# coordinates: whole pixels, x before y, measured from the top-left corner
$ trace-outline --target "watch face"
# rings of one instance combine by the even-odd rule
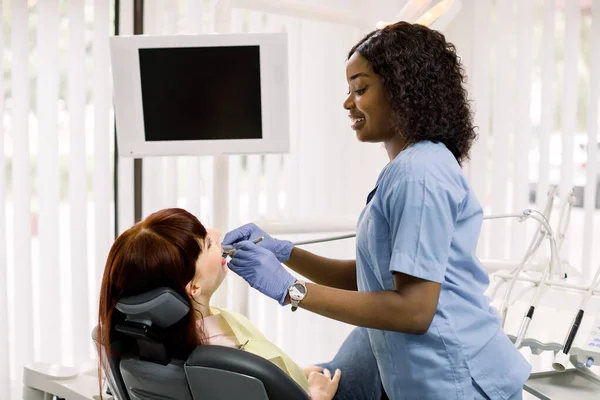
[[[299,284],[296,284],[291,287],[289,291],[290,297],[295,300],[301,300],[304,296],[306,293],[305,287]]]

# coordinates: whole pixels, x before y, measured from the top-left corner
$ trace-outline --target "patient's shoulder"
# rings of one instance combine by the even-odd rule
[[[262,337],[263,335],[249,319],[244,315],[240,313],[225,309],[220,309],[220,311],[224,318],[225,318],[235,331],[239,328],[243,328],[245,330],[250,332],[251,336],[255,336]],[[248,334],[248,332],[245,333]]]
[[[220,313],[226,318],[231,317],[235,319],[235,320],[242,321],[242,320],[251,323],[247,317],[240,313],[227,309],[214,309],[216,310]]]

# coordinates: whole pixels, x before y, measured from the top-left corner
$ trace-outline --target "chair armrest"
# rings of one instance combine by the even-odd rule
[[[270,400],[308,400],[309,396],[293,379],[277,366],[269,361],[257,355],[240,350],[223,346],[209,345],[199,346],[190,354],[185,366],[193,366],[211,368],[246,375],[257,379],[262,382]]]

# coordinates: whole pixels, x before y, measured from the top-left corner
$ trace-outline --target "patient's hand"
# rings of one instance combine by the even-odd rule
[[[337,390],[341,376],[341,372],[338,368],[332,378],[330,371],[324,368],[323,373],[321,373],[314,371],[310,373],[308,378],[309,386],[308,391],[312,400],[332,400]]]
[[[315,371],[316,372],[321,372],[323,371],[323,367],[321,367],[312,365],[303,368],[304,375],[305,375],[308,380],[309,377],[311,372]]]

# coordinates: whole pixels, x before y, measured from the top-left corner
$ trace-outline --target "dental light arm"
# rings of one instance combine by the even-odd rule
[[[381,29],[390,24],[401,21],[423,25],[441,31],[451,22],[461,8],[462,4],[459,0],[442,0],[430,7],[431,0],[412,0],[408,2],[396,16],[392,22],[379,21],[376,25],[376,29]]]
[[[399,21],[416,21],[420,16],[424,14],[431,2],[431,0],[412,0],[407,3],[395,17],[394,20]]]
[[[449,13],[450,10],[453,5],[456,7],[460,7],[460,3],[455,0],[441,0],[441,1],[429,9],[418,18],[414,23],[426,26],[432,26],[439,20]],[[435,28],[440,29],[439,26]]]

